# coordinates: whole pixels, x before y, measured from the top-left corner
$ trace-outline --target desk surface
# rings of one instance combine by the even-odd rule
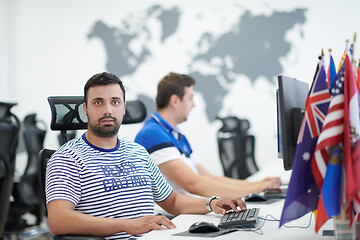
[[[249,239],[253,240],[260,239],[274,240],[285,239],[297,240],[310,239],[335,239],[333,236],[331,237],[322,236],[322,230],[334,230],[333,221],[329,220],[320,230],[318,234],[315,233],[315,220],[313,215],[310,213],[301,218],[286,224],[287,228],[283,226],[279,228],[279,221],[265,221],[264,224],[259,231],[255,232],[245,231],[237,231],[213,238],[209,238],[201,237],[200,240],[213,239],[219,240],[224,239]],[[166,239],[189,239],[189,237],[171,236],[174,234],[186,231],[194,222],[201,221],[211,222],[217,225],[220,221],[221,215],[210,213],[212,214],[201,215],[183,214],[178,216],[172,220],[176,226],[176,229],[166,230],[156,230],[144,235],[142,239],[155,239],[159,240]],[[284,202],[284,199],[270,204],[262,203],[247,203],[248,208],[259,207],[260,209],[259,217],[269,219],[273,219],[268,214],[272,215],[275,219],[280,219],[281,214]],[[259,225],[261,226],[264,220],[259,220]],[[306,228],[309,224],[310,222],[310,227]]]

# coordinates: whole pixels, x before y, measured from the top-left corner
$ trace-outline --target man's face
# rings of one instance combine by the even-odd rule
[[[94,86],[89,88],[87,95],[87,104],[84,103],[84,111],[88,118],[88,130],[98,137],[103,137],[110,138],[116,136],[122,122],[125,111],[125,104],[122,91],[119,84],[108,84],[110,85],[98,86]]]
[[[193,86],[189,86],[191,87],[185,87],[185,92],[183,97],[180,101],[178,107],[178,122],[180,123],[186,121],[189,114],[192,108],[195,106],[193,96],[194,98],[194,90]]]

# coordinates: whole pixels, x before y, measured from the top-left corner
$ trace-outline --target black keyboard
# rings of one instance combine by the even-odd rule
[[[257,221],[259,212],[259,208],[253,208],[251,209],[247,209],[243,211],[234,212],[232,211],[227,213],[222,217],[218,226],[218,227],[223,228],[239,228],[243,227],[248,228],[255,227],[255,225]]]
[[[264,197],[267,199],[275,199],[273,198],[278,199],[285,198],[287,189],[281,189],[283,190],[277,189],[269,189],[264,191]]]

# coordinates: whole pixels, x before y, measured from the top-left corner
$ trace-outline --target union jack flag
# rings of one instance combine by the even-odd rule
[[[293,170],[285,200],[284,206],[280,222],[280,226],[288,222],[298,218],[316,209],[320,193],[311,171],[311,163],[317,140],[322,127],[322,123],[326,115],[329,106],[330,96],[326,80],[326,74],[322,60],[320,60],[316,71],[312,85],[305,104],[305,113],[300,130],[298,140],[294,161]]]
[[[326,114],[320,108],[324,103],[327,104],[330,97],[328,88],[321,90],[317,89],[313,86],[312,86],[308,97],[305,104],[306,108],[305,115],[305,121],[303,121],[300,132],[303,132],[304,125],[308,123],[309,130],[312,138],[315,138],[319,136],[321,128],[320,129],[320,124],[322,124],[325,119]],[[326,79],[325,71],[321,70],[317,73],[319,74],[318,78]],[[299,144],[302,140],[303,136],[302,133],[298,139]],[[320,67],[323,68],[323,66]]]

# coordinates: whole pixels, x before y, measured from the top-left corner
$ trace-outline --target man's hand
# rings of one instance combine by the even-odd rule
[[[167,217],[163,216],[158,216],[149,215],[142,217],[128,220],[128,226],[126,226],[126,232],[129,234],[133,235],[137,235],[149,232],[153,230],[157,230],[172,229],[176,227]]]
[[[210,202],[211,208],[212,209],[214,213],[220,214],[224,214],[229,210],[233,210],[236,212],[238,212],[238,208],[237,207],[239,206],[241,210],[246,210],[246,205],[242,198],[224,198],[222,199],[215,199]]]
[[[271,189],[280,189],[281,183],[281,181],[279,177],[268,177],[264,178],[261,182],[260,180],[262,186],[262,190]]]

